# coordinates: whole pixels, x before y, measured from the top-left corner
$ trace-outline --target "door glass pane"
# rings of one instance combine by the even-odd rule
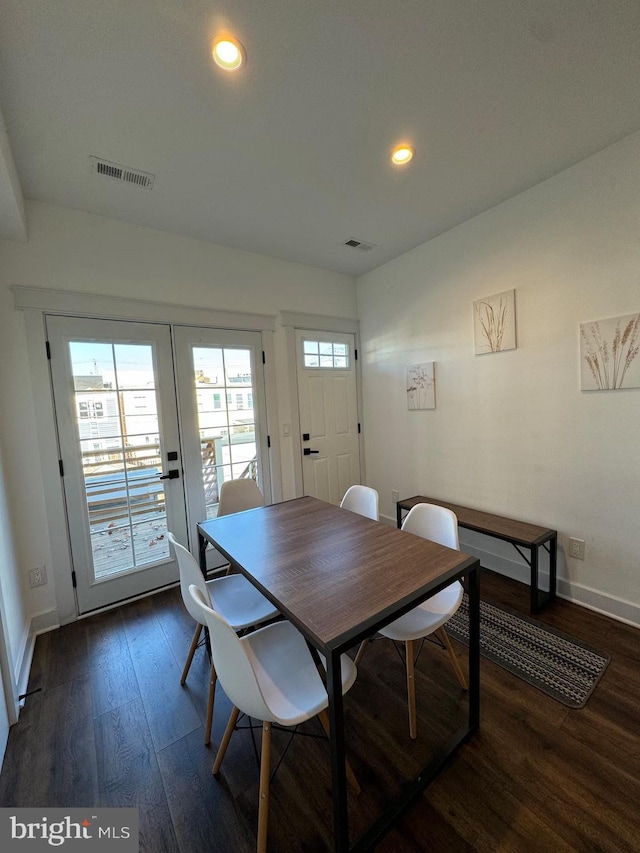
[[[326,342],[311,340],[303,340],[303,363],[306,368],[316,368],[349,369],[349,356],[347,344],[334,342]]]
[[[257,453],[255,415],[253,406],[254,394],[251,364],[251,350],[231,347],[211,347],[197,346],[192,349],[201,455],[202,473],[205,495],[206,518],[216,517],[219,498],[219,488],[224,480],[246,477],[257,479]]]
[[[76,418],[90,531],[94,578],[98,580],[142,568],[169,555],[163,481],[157,479],[162,471],[153,351],[153,345],[85,342],[75,341],[69,343],[74,387]]]

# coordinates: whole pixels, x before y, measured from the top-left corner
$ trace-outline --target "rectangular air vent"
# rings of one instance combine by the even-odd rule
[[[355,248],[361,251],[365,252],[374,249],[376,244],[367,243],[367,242],[353,238],[348,239],[344,245],[350,247]]]
[[[94,156],[90,156],[90,163],[91,171],[97,174],[114,180],[131,184],[146,189],[152,189],[156,175],[116,164]]]

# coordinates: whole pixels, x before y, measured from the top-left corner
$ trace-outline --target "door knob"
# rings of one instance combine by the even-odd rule
[[[167,479],[175,479],[179,478],[180,474],[179,469],[171,469],[165,474],[159,476],[158,479],[162,480]]]
[[[304,452],[303,450],[304,455],[318,454],[321,451],[316,450],[312,450],[309,448],[304,448]]]

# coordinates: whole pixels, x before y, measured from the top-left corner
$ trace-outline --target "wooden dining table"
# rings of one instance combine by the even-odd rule
[[[206,573],[205,550],[211,543],[297,627],[311,647],[325,657],[330,732],[333,814],[333,850],[369,850],[433,778],[451,755],[479,727],[479,560],[468,555],[311,497],[303,497],[198,523],[200,567]],[[424,768],[403,786],[402,793],[363,836],[350,846],[345,753],[344,715],[339,656],[455,580],[463,581],[468,592],[470,633],[468,652],[469,676],[468,711],[464,725],[428,761]]]

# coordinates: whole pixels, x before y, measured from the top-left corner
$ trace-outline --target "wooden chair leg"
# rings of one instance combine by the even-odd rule
[[[415,739],[417,735],[416,718],[415,678],[414,675],[414,640],[407,640],[405,643],[406,665],[408,705],[410,738]]]
[[[347,759],[346,764],[346,772],[347,782],[352,789],[356,794],[360,794],[361,789],[356,777]],[[324,730],[328,737],[330,736],[330,726],[327,711],[325,710],[321,710],[318,715],[319,719]]]
[[[202,629],[202,625],[197,624],[196,629],[191,644],[185,665],[182,674],[180,684],[184,685],[197,647]]]
[[[357,667],[362,659],[367,646],[371,638],[367,638],[361,643],[355,658],[354,662]]]
[[[436,632],[436,633],[443,643],[449,655],[454,671],[463,690],[468,690],[468,684],[465,676],[461,668],[457,657],[445,629],[441,626]]]
[[[267,837],[269,802],[270,758],[271,744],[271,723],[264,720],[263,726],[260,768],[260,779],[258,825],[257,842],[257,853],[266,853],[267,847]]]
[[[207,716],[205,728],[205,745],[210,745],[214,705],[215,691],[217,675],[213,661],[210,668],[210,679],[207,709]]]
[[[232,711],[224,734],[213,765],[212,772],[215,776],[219,772],[221,764],[223,760],[230,740],[232,735],[240,713],[239,708],[233,707]]]

